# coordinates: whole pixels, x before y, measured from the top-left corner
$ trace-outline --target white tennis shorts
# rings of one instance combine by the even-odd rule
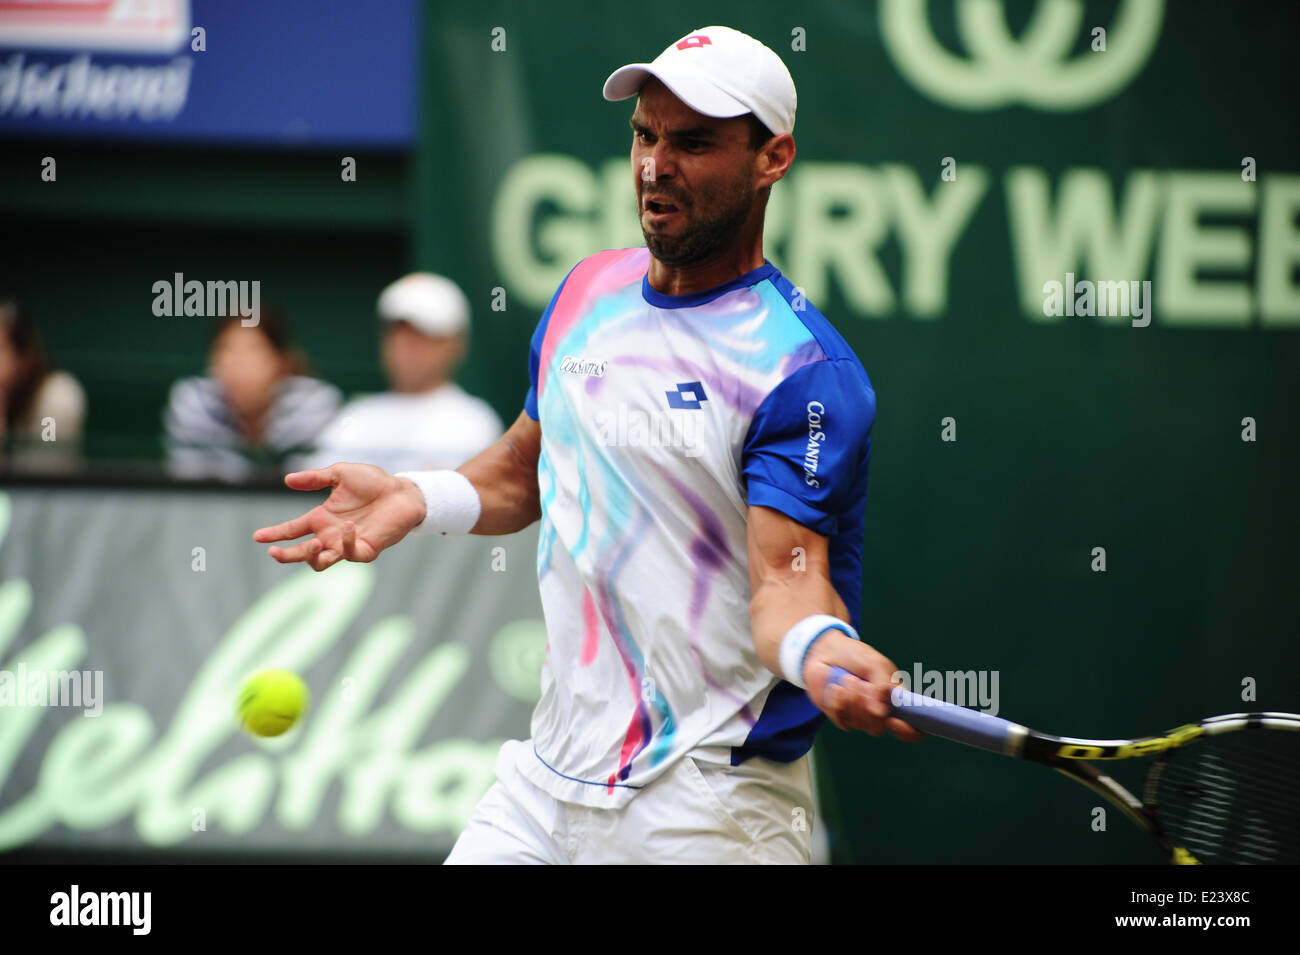
[[[444,864],[806,864],[810,862],[814,806],[809,758],[785,764],[755,757],[738,766],[718,765],[684,756],[621,809],[595,808],[561,802],[532,783],[518,769],[519,758],[536,759],[531,741],[509,740],[500,748],[495,769],[497,780],[482,799]]]

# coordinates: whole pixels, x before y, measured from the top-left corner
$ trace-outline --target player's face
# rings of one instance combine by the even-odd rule
[[[666,265],[678,267],[711,260],[740,240],[741,228],[753,210],[757,193],[754,183],[755,152],[749,148],[749,125],[741,118],[719,119],[702,115],[688,107],[653,77],[642,88],[632,120],[633,134],[632,159],[640,222],[646,244],[654,257]]]

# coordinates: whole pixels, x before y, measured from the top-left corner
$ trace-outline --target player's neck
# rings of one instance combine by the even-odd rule
[[[658,293],[671,296],[687,295],[709,290],[741,276],[762,266],[764,261],[760,242],[755,242],[753,246],[744,250],[732,249],[717,259],[681,266],[669,266],[651,257],[648,276],[650,286]]]

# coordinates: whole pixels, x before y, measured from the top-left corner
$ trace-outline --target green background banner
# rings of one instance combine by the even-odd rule
[[[617,65],[649,59],[686,31],[714,22],[744,28],[783,55],[799,89],[795,167],[773,191],[764,252],[850,340],[879,394],[864,559],[864,636],[904,669],[997,672],[1001,714],[1052,733],[1103,737],[1145,734],[1220,711],[1300,708],[1294,542],[1300,518],[1293,480],[1300,462],[1295,395],[1300,319],[1300,162],[1290,101],[1297,85],[1287,7],[1267,5],[1226,23],[1222,6],[1199,3],[1006,3],[1004,52],[980,5],[901,1],[872,4],[657,3],[651,16],[484,3],[428,19],[428,98],[416,174],[422,210],[418,260],[456,269],[485,303],[501,287],[510,305],[479,318],[499,347],[478,355],[485,383],[510,408],[531,319],[575,261],[598,249],[639,244],[627,123],[634,103],[605,103],[599,87]],[[846,835],[839,857],[881,862],[1160,862],[1160,855],[1112,811],[1106,832],[1092,830],[1095,796],[1043,771],[932,741],[913,747],[827,731],[822,740],[831,821]],[[1068,276],[1093,282],[1150,282],[1154,310],[1145,326],[1126,316],[1045,316],[1045,284]],[[493,28],[504,27],[505,51],[489,53]],[[1093,51],[1094,27],[1106,29],[1106,51]]]
[[[308,496],[279,493],[10,488],[0,493],[0,676],[53,671],[98,671],[104,690],[92,706],[29,706],[0,692],[0,852],[21,848],[68,852],[289,853],[322,852],[440,861],[492,780],[495,757],[504,738],[526,738],[546,643],[535,579],[536,532],[497,538],[411,538],[373,564],[345,564],[324,573],[273,562],[251,538],[252,530],[299,512]],[[258,741],[240,731],[234,714],[239,687],[249,674],[267,668],[290,669],[306,677],[313,700],[301,724],[282,737]]]

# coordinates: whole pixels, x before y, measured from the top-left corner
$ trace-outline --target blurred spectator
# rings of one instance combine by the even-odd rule
[[[65,470],[78,464],[86,405],[84,389],[69,372],[52,369],[34,325],[13,301],[0,303],[0,454],[6,466],[19,470]]]
[[[294,460],[294,469],[324,467],[339,461],[370,463],[390,471],[455,468],[496,441],[502,435],[502,423],[491,406],[461,389],[452,379],[467,350],[470,315],[469,304],[459,287],[449,279],[428,273],[412,273],[388,286],[379,297],[377,310],[384,324],[381,350],[383,363],[392,391],[351,400],[318,438],[317,451]]]
[[[282,472],[285,457],[310,446],[324,425],[336,414],[343,397],[336,387],[306,375],[306,362],[292,346],[283,319],[272,309],[262,308],[258,325],[245,327],[238,315],[219,320],[210,343],[208,376],[181,379],[173,385],[165,415],[166,441],[169,473],[178,478],[215,478],[236,483],[261,473]]]

